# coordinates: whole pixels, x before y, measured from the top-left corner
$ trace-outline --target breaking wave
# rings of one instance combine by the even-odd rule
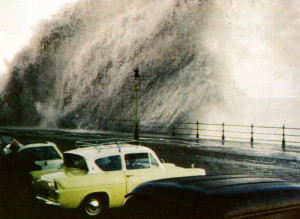
[[[0,100],[1,107],[0,120],[2,125],[34,126],[68,128],[99,128],[100,121],[115,119],[133,119],[135,111],[135,97],[133,77],[134,69],[138,68],[140,72],[139,112],[141,121],[158,121],[171,123],[177,121],[198,120],[205,121],[208,117],[213,118],[212,113],[221,115],[229,113],[234,117],[241,113],[231,101],[234,97],[241,106],[246,100],[245,96],[232,82],[227,70],[227,64],[220,55],[220,49],[212,42],[208,43],[212,36],[211,25],[219,9],[212,1],[190,0],[122,0],[82,0],[58,13],[50,20],[41,22],[28,46],[18,53],[9,66],[9,78]]]

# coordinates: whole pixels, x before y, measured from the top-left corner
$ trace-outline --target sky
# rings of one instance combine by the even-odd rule
[[[299,71],[300,65],[298,59],[300,52],[300,1],[296,0],[248,0],[243,1],[233,0],[221,0],[216,2],[220,7],[220,13],[216,13],[214,24],[217,31],[210,33],[208,46],[223,48],[219,56],[224,56],[224,51],[228,50],[226,57],[222,57],[223,61],[232,65],[229,69],[234,82],[250,97],[277,98],[296,98],[300,99],[300,80]],[[66,4],[71,4],[78,0],[0,0],[0,75],[6,73],[7,69],[5,63],[10,61],[19,50],[28,43],[38,23],[43,19],[48,19]],[[221,35],[226,40],[213,39]],[[225,33],[222,28],[227,28]],[[212,50],[216,51],[213,47]]]
[[[41,20],[48,19],[65,5],[73,3],[78,0],[0,0],[0,75],[7,71],[5,63],[10,61],[18,51],[22,49],[22,47],[26,45],[32,36],[35,28]]]
[[[239,86],[249,97],[292,98],[296,98],[300,99],[300,73],[299,75],[300,64],[299,60],[300,54],[300,0],[216,0],[217,10],[212,17],[213,20],[210,27],[206,44],[213,48],[211,49],[219,60],[227,65],[227,70],[232,76],[233,82]]]

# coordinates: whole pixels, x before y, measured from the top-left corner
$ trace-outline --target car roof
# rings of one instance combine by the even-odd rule
[[[112,144],[110,145],[106,145],[94,147],[94,146],[79,148],[64,152],[64,154],[75,154],[81,156],[86,158],[84,159],[89,159],[114,155],[120,154],[121,152],[124,153],[139,153],[146,152],[148,153],[153,151],[151,149],[144,146],[128,144],[119,145],[117,144]]]
[[[289,206],[296,206],[300,207],[300,185],[275,178],[270,178],[255,176],[192,176],[190,177],[182,177],[158,180],[142,184],[143,185],[138,186],[130,193],[126,196],[134,195],[140,195],[158,198],[162,200],[168,200],[177,201],[189,206],[193,206],[203,211],[217,212],[223,216],[232,216],[243,215],[255,211],[263,211],[275,208],[281,208]]]
[[[23,150],[25,148],[27,148],[38,147],[36,146],[40,147],[55,146],[55,144],[51,142],[46,141],[42,142],[44,141],[37,142],[33,141],[30,143],[28,142],[27,144],[23,144],[23,148],[22,146]]]

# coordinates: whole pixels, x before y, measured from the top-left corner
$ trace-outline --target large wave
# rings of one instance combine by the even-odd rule
[[[83,0],[60,12],[51,19],[40,24],[29,44],[15,58],[10,64],[10,78],[1,96],[1,110],[0,117],[2,125],[12,125],[75,128],[99,128],[100,121],[115,119],[134,119],[135,97],[133,77],[134,69],[138,68],[140,72],[139,113],[141,121],[158,121],[165,122],[205,120],[210,113],[221,114],[228,112],[234,117],[241,112],[231,100],[241,97],[237,103],[241,106],[246,99],[243,93],[233,83],[227,69],[226,57],[220,57],[220,49],[211,41],[213,20],[219,9],[212,1],[191,0],[187,1],[179,0]]]

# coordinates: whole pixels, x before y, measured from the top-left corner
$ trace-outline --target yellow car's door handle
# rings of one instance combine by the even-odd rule
[[[130,177],[135,176],[133,175],[127,175],[125,176]]]

